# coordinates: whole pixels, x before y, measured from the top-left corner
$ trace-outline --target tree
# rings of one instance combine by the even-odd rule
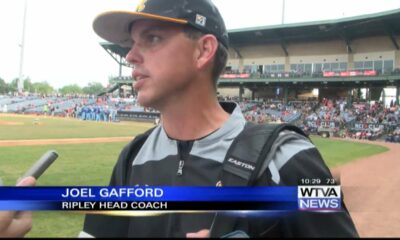
[[[34,91],[33,85],[30,78],[28,76],[27,78],[23,80],[23,89],[25,92],[29,92],[33,93]],[[8,86],[8,91],[15,92],[19,91],[18,90],[18,78],[14,78]]]
[[[59,88],[60,93],[64,95],[73,94],[79,94],[83,93],[82,89],[76,84],[71,84],[73,85],[67,85],[63,87],[60,90]]]
[[[0,94],[4,94],[8,93],[8,89],[9,89],[8,85],[1,77],[0,79]]]
[[[17,78],[11,81],[12,82],[8,85],[9,89],[8,87],[9,92],[17,92],[18,90],[17,82],[18,80]]]
[[[48,95],[54,92],[54,88],[48,84],[48,83],[44,81],[45,82],[41,82],[33,83],[33,87],[32,85],[34,91],[33,92],[44,95]]]
[[[34,91],[33,85],[29,77],[25,79],[24,78],[23,84],[24,82],[23,86],[24,86],[23,88],[25,92],[33,93]]]
[[[87,86],[82,89],[85,94],[92,95],[96,95],[100,93],[105,91],[105,89],[101,83],[95,82],[91,82],[93,83],[89,83],[88,86]]]

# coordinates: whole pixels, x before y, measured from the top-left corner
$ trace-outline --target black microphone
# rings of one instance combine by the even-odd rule
[[[38,179],[51,164],[58,158],[58,154],[56,151],[52,150],[51,150],[42,155],[42,156],[31,168],[22,175],[21,179],[26,177],[31,176],[35,178],[36,179]]]

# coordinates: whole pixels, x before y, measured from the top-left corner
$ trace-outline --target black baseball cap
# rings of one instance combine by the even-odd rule
[[[187,25],[197,29],[202,32],[208,34],[213,34],[227,49],[229,46],[229,39],[223,18],[218,10],[211,0],[142,0],[134,12],[126,11],[112,11],[103,13],[96,17],[93,23],[94,30],[99,36],[108,41],[126,47],[130,47],[131,42],[130,31],[130,27],[133,22],[140,19],[152,19],[169,22]]]

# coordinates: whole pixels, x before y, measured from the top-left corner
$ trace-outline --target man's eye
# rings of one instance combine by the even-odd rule
[[[149,35],[148,38],[148,42],[152,44],[155,44],[160,42],[161,41],[161,37],[154,35]]]

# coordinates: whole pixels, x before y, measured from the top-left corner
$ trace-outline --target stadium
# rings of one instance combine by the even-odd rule
[[[399,104],[400,84],[400,74],[398,37],[400,14],[398,10],[338,20],[273,26],[234,30],[230,31],[231,48],[227,67],[218,84],[221,99],[228,100],[234,99],[242,103],[242,109],[246,111],[248,119],[256,122],[277,121],[296,123],[311,132],[326,136],[332,135],[368,139],[376,139],[386,135],[387,141],[398,142],[398,114],[395,106]],[[100,44],[116,61],[120,67],[129,66],[123,58],[129,50],[109,43]],[[113,79],[113,84],[107,91],[122,90],[123,85],[132,86],[132,77],[119,75]],[[361,113],[359,108],[372,110],[372,117],[369,111]],[[325,107],[318,106],[323,100]],[[333,110],[333,105],[342,112]],[[344,112],[344,104],[348,108]],[[388,96],[388,91],[393,94]]]
[[[400,9],[390,11],[335,20],[280,25],[231,30],[228,64],[218,83],[218,93],[221,101],[235,101],[239,103],[248,121],[260,123],[289,123],[299,126],[310,135],[334,174],[342,184],[346,202],[360,235],[364,237],[398,237],[400,220],[398,214],[400,210],[397,203],[400,198],[396,185],[399,181],[400,129]],[[6,185],[12,185],[24,170],[47,149],[55,148],[64,159],[48,170],[40,181],[40,185],[75,185],[80,186],[105,185],[120,150],[134,136],[152,127],[160,116],[157,111],[140,107],[136,102],[135,93],[132,87],[133,79],[129,76],[123,76],[121,69],[107,89],[96,96],[71,95],[67,96],[56,95],[46,96],[31,95],[19,96],[13,93],[0,95],[0,150],[2,158],[0,162],[0,173]],[[83,216],[79,214],[34,212],[35,226],[29,237],[74,237],[81,229]],[[129,66],[125,59],[128,49],[104,41],[101,46],[116,62],[120,69]],[[69,169],[76,160],[82,162],[80,169]],[[70,177],[59,178],[61,172]],[[50,229],[66,229],[55,232]]]

